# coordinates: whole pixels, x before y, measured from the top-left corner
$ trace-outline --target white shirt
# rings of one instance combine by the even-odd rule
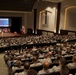
[[[55,72],[51,69],[46,70],[42,69],[44,70],[40,70],[38,73],[38,75],[43,74],[47,74]]]
[[[20,69],[24,69],[24,67],[22,66],[20,67],[12,67],[12,70],[13,72]]]
[[[42,65],[42,63],[34,63],[29,66],[31,67],[36,67]]]
[[[60,70],[60,66],[53,66],[52,70],[55,72],[59,72]]]
[[[15,75],[27,75],[27,71],[26,70],[24,71],[19,73],[15,73]]]
[[[44,58],[42,61],[42,63],[46,61],[50,63],[52,63],[51,58]]]
[[[76,63],[71,63],[67,64],[67,66],[71,69],[76,68]]]

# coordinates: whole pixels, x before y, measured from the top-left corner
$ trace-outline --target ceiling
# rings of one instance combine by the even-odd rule
[[[5,10],[9,11],[7,10],[16,11],[27,11],[27,12],[31,11],[33,6],[36,1],[42,1],[55,2],[56,3],[60,1],[64,1],[62,0],[0,0],[0,10]]]
[[[45,1],[57,3],[64,1],[65,0],[42,0]]]
[[[0,0],[0,10],[5,10],[18,11],[27,11],[27,12],[32,10],[32,8],[34,4],[36,1],[37,0]]]

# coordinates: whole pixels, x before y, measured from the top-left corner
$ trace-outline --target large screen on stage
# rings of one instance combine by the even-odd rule
[[[10,26],[9,23],[9,18],[0,18],[0,27],[9,27]]]

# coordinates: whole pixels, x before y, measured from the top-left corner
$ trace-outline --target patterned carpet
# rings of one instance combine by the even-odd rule
[[[2,52],[0,55],[0,75],[8,75],[8,69],[3,58],[4,56],[4,54]]]

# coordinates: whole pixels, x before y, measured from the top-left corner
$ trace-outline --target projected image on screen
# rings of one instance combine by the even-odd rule
[[[9,18],[0,18],[0,27],[9,27]]]

